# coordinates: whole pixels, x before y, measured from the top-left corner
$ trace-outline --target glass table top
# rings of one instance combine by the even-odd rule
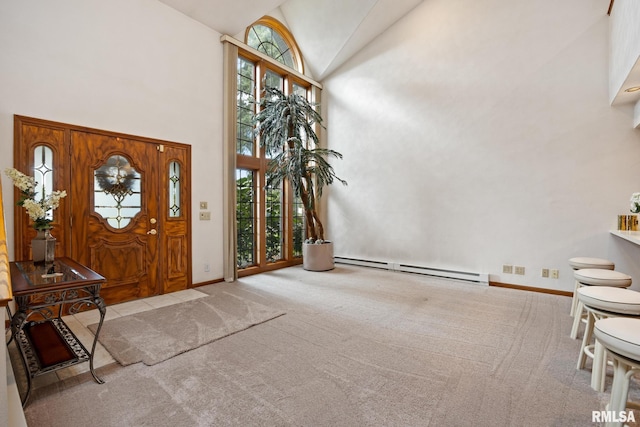
[[[87,279],[75,269],[64,263],[59,260],[55,260],[52,264],[35,264],[31,261],[16,262],[16,265],[30,286],[35,286],[82,280]]]

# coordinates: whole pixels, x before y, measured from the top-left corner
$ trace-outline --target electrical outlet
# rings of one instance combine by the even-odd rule
[[[204,272],[210,272],[210,265],[209,263],[205,263],[204,266]]]
[[[514,271],[516,275],[524,275],[525,273],[525,267],[521,266],[515,266],[515,267]]]
[[[511,265],[503,265],[503,269],[502,271],[503,273],[512,274],[513,272],[513,266]]]
[[[549,276],[549,269],[545,268],[544,267],[541,271],[541,277],[546,278],[550,277]]]
[[[552,269],[551,271],[550,269],[551,277],[551,278],[556,279],[560,278],[559,277],[559,270],[557,269]]]

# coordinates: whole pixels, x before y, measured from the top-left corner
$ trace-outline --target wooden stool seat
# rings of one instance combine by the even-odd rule
[[[627,288],[631,285],[632,281],[631,276],[614,270],[596,269],[582,269],[574,271],[574,276],[578,290],[583,287],[588,286],[601,286]],[[577,303],[574,313],[574,319],[570,335],[573,339],[577,338],[579,326],[585,318],[583,305],[574,293]]]
[[[574,270],[585,269],[597,269],[614,270],[615,265],[612,261],[605,259],[601,258],[587,257],[574,257],[569,259],[569,263],[570,267]],[[573,316],[577,305],[577,301],[576,290],[580,287],[579,283],[575,280],[574,291],[571,306],[570,315]]]
[[[618,287],[592,286],[586,286],[578,289],[578,298],[586,312],[587,320],[577,365],[577,369],[584,368],[586,357],[593,358],[591,381],[592,389],[599,391],[604,391],[607,361],[603,347],[597,343],[593,344],[591,342],[595,322],[601,319],[612,317],[635,317],[640,318],[640,292]]]
[[[635,316],[640,316],[640,292],[624,288],[603,286],[592,286],[590,287],[584,287],[579,289],[579,299],[587,306],[610,312]]]
[[[585,257],[576,257],[569,259],[569,264],[573,270],[584,269],[599,269],[614,270],[615,265],[612,261],[605,259],[601,258]]]
[[[632,278],[628,275],[614,270],[594,269],[582,269],[574,271],[574,277],[581,285],[600,286],[625,287],[631,286]]]
[[[611,394],[607,410],[618,414],[630,407],[637,407],[636,403],[628,402],[629,380],[634,373],[640,371],[640,318],[613,317],[599,320],[595,323],[594,330],[596,342],[604,347],[613,360],[614,376]],[[621,421],[606,422],[606,427],[618,427],[623,425]]]

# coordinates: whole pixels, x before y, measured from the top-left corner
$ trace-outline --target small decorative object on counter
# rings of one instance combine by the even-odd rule
[[[36,264],[41,263],[50,264],[48,263],[53,263],[55,256],[55,251],[56,239],[51,235],[50,228],[47,229],[37,230],[37,236],[31,241],[32,259]]]
[[[627,229],[627,224],[628,216],[626,215],[618,215],[618,225],[617,229],[621,231],[626,231]]]

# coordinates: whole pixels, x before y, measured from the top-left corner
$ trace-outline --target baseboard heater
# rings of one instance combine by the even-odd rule
[[[487,273],[477,273],[434,268],[397,263],[380,261],[367,260],[343,257],[334,257],[335,263],[354,265],[381,269],[395,271],[413,273],[432,276],[469,281],[484,285],[488,285],[490,280]]]

